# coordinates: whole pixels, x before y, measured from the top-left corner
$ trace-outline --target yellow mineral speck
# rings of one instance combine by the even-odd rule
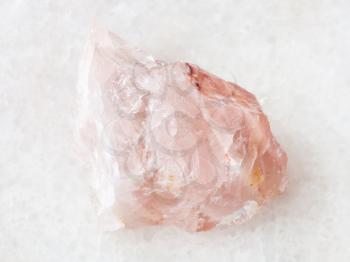
[[[168,177],[167,190],[170,191],[172,190],[174,185],[175,177],[174,175],[169,175]]]
[[[250,185],[256,187],[260,185],[264,180],[264,176],[262,175],[259,167],[255,167],[252,172],[251,174]]]

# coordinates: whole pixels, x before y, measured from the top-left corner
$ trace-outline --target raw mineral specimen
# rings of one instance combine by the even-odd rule
[[[135,227],[161,224],[178,226],[190,231],[201,231],[210,229],[218,225],[241,223],[250,218],[262,204],[272,197],[284,191],[287,180],[286,176],[287,156],[271,133],[268,121],[254,95],[235,84],[223,80],[192,64],[183,62],[167,63],[157,60],[127,45],[115,35],[101,28],[95,28],[92,32],[91,40],[84,57],[78,86],[81,111],[79,121],[80,137],[90,157],[95,176],[94,183],[100,208],[100,214],[108,218],[113,229],[121,227]]]

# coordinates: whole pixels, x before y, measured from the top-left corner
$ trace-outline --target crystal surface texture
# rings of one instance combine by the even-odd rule
[[[217,225],[238,224],[247,220],[268,200],[284,191],[287,180],[286,174],[287,156],[271,133],[269,123],[254,95],[235,84],[225,81],[193,64],[182,62],[168,63],[157,60],[139,50],[129,46],[116,36],[106,30],[95,28],[91,34],[91,40],[87,47],[81,67],[81,76],[79,80],[79,101],[81,111],[79,115],[79,136],[93,167],[95,188],[101,216],[107,217],[111,228],[134,227],[162,224],[179,226],[189,231],[201,231],[211,229]]]

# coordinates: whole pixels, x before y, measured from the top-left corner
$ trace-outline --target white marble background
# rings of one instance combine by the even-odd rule
[[[271,0],[267,1],[241,0],[188,1],[182,0],[106,1],[0,0],[0,258],[0,262],[39,261],[59,262],[92,261],[264,261],[350,261],[350,15],[350,0]],[[86,177],[88,173],[76,156],[73,137],[77,95],[75,89],[78,65],[92,20],[97,16],[121,37],[159,57],[170,61],[179,59],[193,62],[229,80],[234,80],[254,93],[260,98],[271,121],[274,132],[289,154],[289,170],[290,182],[286,194],[272,202],[247,224],[198,234],[191,234],[170,227],[127,230],[111,233],[100,233],[96,218],[92,195]]]

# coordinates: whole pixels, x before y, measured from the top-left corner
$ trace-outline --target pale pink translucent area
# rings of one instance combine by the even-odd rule
[[[287,156],[271,133],[268,121],[254,95],[234,84],[223,80],[194,65],[180,62],[174,63],[164,63],[131,48],[109,32],[102,30],[95,30],[92,34],[92,40],[87,50],[83,67],[82,78],[79,83],[82,113],[80,130],[82,140],[90,153],[96,177],[96,187],[98,199],[101,204],[101,213],[108,213],[126,227],[136,227],[155,224],[176,225],[190,231],[198,231],[207,230],[217,225],[243,222],[252,216],[258,208],[267,200],[283,191],[286,184],[286,174]]]

